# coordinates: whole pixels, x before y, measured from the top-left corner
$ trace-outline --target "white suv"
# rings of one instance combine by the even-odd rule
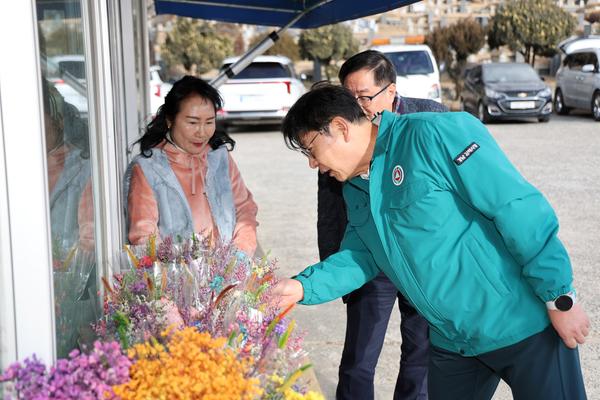
[[[395,65],[397,76],[396,84],[398,94],[405,97],[409,97],[430,99],[441,103],[441,93],[440,76],[436,61],[430,49],[427,45],[384,45],[371,48],[381,52]]]
[[[164,100],[166,96],[171,89],[172,88],[172,84],[164,82],[161,73],[161,67],[157,65],[152,65],[149,69],[149,91],[148,95],[150,96],[150,111],[152,115],[155,115],[159,107],[164,104]]]
[[[295,72],[291,60],[281,56],[258,56],[245,69],[222,85],[219,89],[224,101],[223,109],[218,112],[218,119],[223,125],[270,124],[280,123],[296,100],[306,91],[304,85]],[[222,69],[232,64],[240,58],[227,58],[223,62]]]

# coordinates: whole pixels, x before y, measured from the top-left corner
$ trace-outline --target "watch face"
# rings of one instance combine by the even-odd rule
[[[555,305],[558,310],[563,311],[567,311],[571,309],[573,305],[573,300],[570,296],[564,295],[560,295],[555,301]]]

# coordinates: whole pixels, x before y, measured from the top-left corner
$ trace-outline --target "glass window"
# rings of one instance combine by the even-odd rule
[[[256,62],[251,64],[231,79],[257,79],[280,78],[287,78],[291,77],[291,73],[282,64],[275,62]],[[226,64],[223,68],[230,66],[232,64]]]
[[[597,57],[596,53],[590,53],[590,58],[589,63],[594,65],[595,68],[598,69],[598,55]]]
[[[507,63],[505,64],[494,64],[486,65],[483,70],[483,80],[486,82],[524,82],[539,81],[540,79],[538,75],[532,67],[527,64],[511,64]]]
[[[583,61],[584,64],[582,65],[586,65],[590,64],[594,66],[594,68],[597,68],[597,57],[595,53],[591,52],[587,53],[585,53],[585,58]]]
[[[429,55],[426,51],[406,51],[402,52],[384,53],[391,60],[395,67],[398,76],[408,75],[429,74],[434,72],[433,64]]]
[[[90,323],[96,320],[98,314],[93,191],[91,178],[92,170],[89,145],[91,133],[88,126],[88,104],[85,47],[80,0],[47,1],[37,0],[39,48],[41,62],[48,186],[51,228],[57,357],[64,357],[74,348],[93,339]]]
[[[587,53],[574,53],[576,54],[572,54],[572,56],[571,60],[569,64],[570,69],[576,71],[580,71],[582,66],[586,64],[585,63],[587,58]]]

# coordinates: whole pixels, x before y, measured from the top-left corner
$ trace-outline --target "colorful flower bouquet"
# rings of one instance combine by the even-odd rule
[[[286,317],[291,308],[280,312],[271,293],[275,280],[275,263],[265,258],[253,260],[229,245],[207,243],[194,235],[188,240],[166,238],[160,244],[152,237],[145,246],[125,247],[122,272],[104,280],[104,317],[93,326],[99,338],[108,343],[96,342],[94,350],[118,344],[119,353],[130,365],[116,355],[99,358],[92,371],[74,372],[88,380],[110,375],[110,379],[94,381],[95,394],[84,392],[74,398],[110,398],[135,399],[157,398],[266,399],[322,399],[321,395],[308,390],[308,383],[303,372],[310,367],[301,345],[302,339],[295,329],[295,322]],[[60,360],[49,372],[36,360],[12,366],[0,377],[0,381],[11,381],[20,398],[58,399],[74,397],[62,397],[51,391],[58,365],[79,365],[76,358],[84,355],[72,352],[70,360]],[[35,393],[37,387],[41,397],[30,396],[22,397],[23,393]],[[68,374],[76,367],[61,370]]]

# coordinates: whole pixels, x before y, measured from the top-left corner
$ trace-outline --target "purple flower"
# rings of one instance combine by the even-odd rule
[[[145,293],[147,288],[147,283],[141,280],[136,280],[131,286],[131,292],[136,295],[140,295]]]
[[[97,341],[89,355],[75,350],[71,352],[68,359],[61,359],[47,371],[45,365],[34,356],[24,360],[23,364],[17,363],[10,366],[0,378],[0,382],[9,382],[13,384],[11,389],[19,394],[17,398],[32,399],[91,399],[104,398],[104,393],[112,394],[111,386],[126,383],[129,379],[129,369],[131,365],[129,358],[125,356],[116,342],[103,343]]]
[[[164,263],[169,263],[175,261],[175,253],[173,247],[173,241],[171,237],[165,237],[161,243],[158,246],[157,256],[160,261]]]
[[[288,326],[288,322],[284,319],[282,319],[275,327],[274,329],[275,333],[279,336],[285,333],[286,330]]]

